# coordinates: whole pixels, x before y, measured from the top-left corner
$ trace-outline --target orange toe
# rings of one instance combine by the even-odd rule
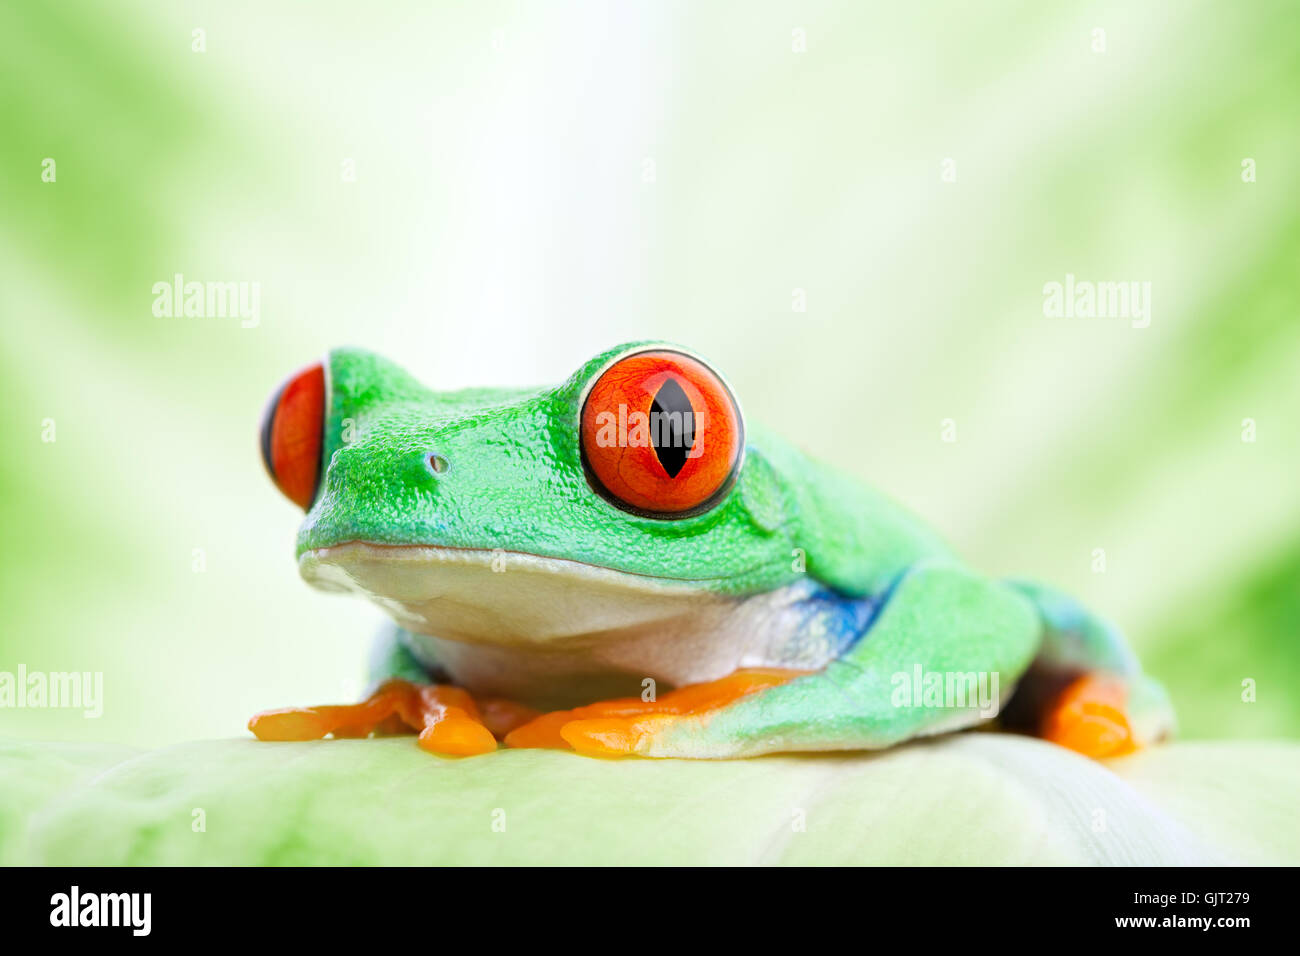
[[[248,729],[261,741],[303,741],[321,739],[332,731],[328,720],[312,708],[285,708],[261,712],[249,720]]]
[[[571,711],[557,711],[542,715],[512,730],[505,735],[504,742],[508,747],[525,749],[542,748],[567,749],[569,745],[561,735],[561,730],[565,724],[572,721]]]
[[[1045,739],[1092,758],[1114,757],[1133,752],[1137,749],[1131,725],[1126,714],[1127,689],[1121,680],[1103,675],[1085,675],[1072,683],[1058,698],[1044,719],[1042,733]]]
[[[497,742],[490,730],[480,722],[460,713],[452,713],[433,721],[420,732],[418,739],[419,746],[428,752],[451,756],[472,756],[497,750]]]
[[[653,735],[663,731],[668,723],[680,718],[664,714],[650,714],[637,717],[623,718],[616,717],[572,720],[564,724],[560,732],[565,742],[579,753],[589,756],[609,757],[630,755],[638,752],[639,745]]]
[[[494,751],[497,747],[496,739],[490,730],[484,725],[477,705],[469,693],[462,688],[449,685],[429,685],[418,689],[418,718],[422,724],[418,738],[418,745],[426,751],[451,756],[470,756]],[[417,715],[403,715],[405,719]]]

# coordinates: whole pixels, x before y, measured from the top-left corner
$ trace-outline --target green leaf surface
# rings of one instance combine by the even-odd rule
[[[728,762],[593,760],[564,752],[517,750],[463,760],[430,757],[407,738],[266,744],[244,739],[197,742],[149,752],[116,747],[0,742],[0,862],[7,864],[792,864],[1157,864],[1300,862],[1294,795],[1300,791],[1300,743],[1177,743],[1102,765],[1038,740],[990,733],[966,733],[873,754],[778,756]]]

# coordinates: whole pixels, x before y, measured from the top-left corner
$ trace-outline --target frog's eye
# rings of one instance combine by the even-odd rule
[[[273,481],[282,493],[305,510],[309,509],[316,494],[321,468],[323,437],[325,382],[323,364],[317,363],[290,377],[271,398],[264,414],[261,426],[261,447],[264,463]]]
[[[698,359],[679,352],[664,349],[636,352],[620,358],[598,377],[587,393],[581,413],[580,440],[583,463],[592,486],[614,504],[633,513],[677,519],[706,511],[724,497],[739,473],[744,441],[742,417],[732,394],[720,377]]]

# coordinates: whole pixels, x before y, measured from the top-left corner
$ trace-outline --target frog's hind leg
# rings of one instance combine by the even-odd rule
[[[1031,605],[1012,589],[948,565],[924,565],[906,572],[887,596],[869,630],[842,656],[814,674],[738,672],[729,678],[672,692],[698,694],[701,706],[684,709],[650,709],[636,700],[597,705],[595,710],[548,715],[505,738],[508,745],[554,746],[557,738],[583,753],[606,756],[629,754],[656,757],[717,758],[750,756],[773,752],[883,748],[912,737],[967,727],[995,715],[1002,697],[1028,665],[1037,648],[1038,624]],[[728,699],[723,682],[736,680],[745,691]],[[959,699],[947,697],[948,688],[956,688]]]
[[[1002,724],[1009,729],[1031,732],[1088,756],[1101,758],[1125,754],[1172,735],[1175,727],[1174,712],[1162,685],[1143,673],[1137,659],[1115,626],[1089,612],[1074,599],[1055,590],[1027,582],[1008,582],[1033,603],[1042,621],[1044,639],[1039,653],[1003,713]]]

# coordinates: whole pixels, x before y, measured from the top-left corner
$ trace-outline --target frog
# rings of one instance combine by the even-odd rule
[[[396,363],[363,348],[338,348],[285,380],[267,403],[259,432],[263,463],[275,487],[306,513],[295,539],[299,575],[318,590],[366,597],[386,613],[370,657],[370,688],[358,702],[264,710],[248,722],[254,736],[267,741],[415,734],[418,747],[440,757],[463,758],[511,748],[552,748],[590,757],[720,759],[828,751],[877,751],[940,734],[977,728],[1032,735],[1096,759],[1123,756],[1171,736],[1176,724],[1168,693],[1142,667],[1118,628],[1063,592],[1028,579],[989,577],[972,570],[939,533],[889,496],[745,418],[732,384],[701,354],[671,343],[646,339],[596,354],[557,387],[432,390]]]

